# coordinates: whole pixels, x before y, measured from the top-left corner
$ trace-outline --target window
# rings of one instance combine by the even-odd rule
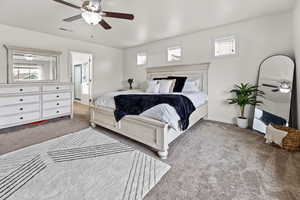
[[[82,66],[82,94],[84,94],[88,95],[89,93],[89,78],[88,80],[89,72],[89,63],[84,63]]]
[[[41,75],[42,77],[41,70],[41,66],[37,66],[23,65],[14,65],[13,72],[14,80],[19,81],[36,80],[41,80]]]
[[[182,50],[181,47],[170,47],[172,48],[168,48],[168,62],[173,62],[180,61],[181,59],[182,54]]]
[[[137,56],[137,65],[141,66],[142,65],[146,65],[147,61],[147,54],[144,52],[140,53],[138,53]]]
[[[229,56],[236,55],[237,53],[237,42],[235,36],[229,36],[225,37],[217,38],[214,40],[214,57],[218,57]]]

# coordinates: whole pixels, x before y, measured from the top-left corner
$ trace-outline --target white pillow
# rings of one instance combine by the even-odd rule
[[[172,92],[175,85],[174,82],[176,80],[159,80],[159,93],[170,93]]]
[[[152,80],[154,81],[148,81],[148,87],[146,91],[146,93],[159,93],[160,87],[160,83],[158,81]]]
[[[200,87],[201,81],[200,79],[194,80],[188,79],[185,83],[184,87],[183,88],[182,92],[198,92],[200,91]]]

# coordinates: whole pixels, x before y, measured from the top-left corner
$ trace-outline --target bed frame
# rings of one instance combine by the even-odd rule
[[[207,103],[196,109],[190,116],[190,124],[187,130],[179,132],[174,129],[169,127],[167,123],[141,116],[126,116],[117,123],[114,116],[114,110],[106,107],[91,105],[91,126],[96,128],[96,125],[103,127],[142,143],[154,149],[158,154],[161,159],[166,159],[168,155],[169,144],[179,136],[190,128],[201,119],[207,116],[208,112],[208,106]],[[148,80],[159,77],[176,76],[186,76],[189,78],[197,78],[202,80],[201,89],[203,91],[208,92],[208,73],[209,63],[202,63],[202,64],[156,67],[146,69]]]

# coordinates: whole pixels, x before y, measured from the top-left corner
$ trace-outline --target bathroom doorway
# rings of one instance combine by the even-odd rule
[[[74,108],[73,106],[75,116],[85,119],[89,119],[89,108],[92,97],[92,73],[93,65],[92,61],[93,59],[92,54],[80,52],[73,52],[72,50],[71,55],[72,78],[72,80],[74,91]]]

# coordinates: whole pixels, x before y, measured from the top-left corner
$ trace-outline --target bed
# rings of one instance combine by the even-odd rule
[[[100,98],[96,98],[91,106],[91,126],[96,128],[96,125],[106,128],[144,144],[156,151],[161,159],[166,159],[168,155],[169,144],[182,134],[191,128],[196,123],[207,116],[208,112],[207,95],[205,100],[198,103],[194,112],[189,117],[189,125],[187,129],[183,130],[178,129],[168,123],[142,115],[128,115],[124,117],[119,121],[116,121],[114,113],[115,109],[114,105],[111,99],[115,96],[121,94],[128,94],[128,92],[115,92]],[[157,78],[172,76],[185,76],[191,79],[200,79],[201,83],[199,87],[201,94],[194,94],[199,95],[204,94],[208,95],[208,73],[209,63],[203,63],[201,64],[169,66],[148,68],[146,69],[147,75],[147,79],[150,80]],[[129,92],[134,94],[142,92],[138,90],[134,90]],[[194,98],[189,96],[185,94],[189,98]]]

